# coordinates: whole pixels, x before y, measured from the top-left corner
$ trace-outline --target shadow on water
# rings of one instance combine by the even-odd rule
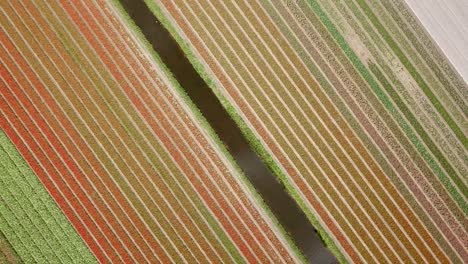
[[[148,40],[175,77],[227,147],[229,151],[279,221],[295,242],[298,247],[304,254],[310,263],[337,263],[336,259],[324,245],[315,230],[302,211],[287,193],[282,184],[277,181],[272,173],[250,147],[240,130],[218,100],[212,91],[197,73],[176,42],[147,7],[142,0],[119,0],[123,6]]]

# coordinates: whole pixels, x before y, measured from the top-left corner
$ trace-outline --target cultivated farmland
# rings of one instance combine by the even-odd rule
[[[203,118],[185,96],[182,90],[117,3],[105,1],[1,1],[1,87],[0,122],[3,129],[99,262],[106,263],[232,263],[296,263],[304,260],[222,146]],[[17,233],[13,230],[5,234],[10,242]],[[37,228],[24,226],[25,231]]]
[[[178,41],[191,61],[229,111],[253,146],[268,164],[318,229],[329,246],[341,261],[383,263],[420,262],[462,262],[468,260],[466,223],[467,209],[467,99],[468,86],[453,69],[402,1],[320,1],[310,0],[288,1],[210,1],[146,0],[148,5]]]

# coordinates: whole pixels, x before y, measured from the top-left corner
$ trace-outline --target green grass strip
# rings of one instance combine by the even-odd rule
[[[280,224],[267,205],[238,165],[221,140],[197,107],[190,98],[158,55],[154,50],[139,28],[126,12],[118,0],[114,0],[113,4],[120,12],[127,24],[133,31],[141,43],[151,55],[154,60],[166,75],[172,87],[174,87],[176,92],[182,99],[184,103],[191,111],[198,122],[215,143],[215,147],[224,155],[233,167],[239,176],[243,184],[247,187],[251,194],[264,211],[269,219],[271,219],[273,223],[297,257],[303,263],[307,263],[305,257],[296,246],[289,235]],[[152,12],[161,22],[170,33],[185,52],[190,50],[189,45],[182,40],[173,27],[163,14],[159,7],[151,1],[144,0]],[[224,232],[218,231],[217,233],[222,235],[221,239],[227,246],[237,263],[243,262],[243,258],[239,254],[239,252]],[[195,66],[197,61],[193,55],[189,60],[193,64],[198,72],[210,87],[214,87],[214,82],[210,79],[206,73],[202,74],[198,69],[201,65]],[[219,225],[213,218],[208,221],[212,227],[218,227],[214,230],[220,230]]]
[[[97,263],[95,258],[52,198],[34,173],[21,156],[4,132],[0,130],[0,190],[0,230],[19,257],[28,263],[35,262],[78,263]]]
[[[383,26],[367,4],[364,0],[356,0],[357,2],[369,19],[377,29],[384,39],[406,68],[430,100],[433,105],[444,119],[460,141],[461,141],[465,148],[468,148],[468,141],[465,135],[440,102],[424,80],[397,44]]]
[[[357,70],[366,81],[388,111],[395,119],[399,124],[410,140],[442,182],[450,185],[445,187],[449,189],[456,190],[451,186],[451,182],[444,180],[447,176],[443,172],[438,164],[427,150],[424,145],[413,131],[411,127],[401,115],[396,107],[392,103],[390,99],[382,89],[369,71],[350,47],[344,38],[339,32],[335,26],[315,0],[308,0],[310,6],[317,15],[338,44]],[[455,197],[457,201],[463,200],[467,195],[466,188],[462,188],[465,190],[462,194],[462,198],[458,192],[450,193]],[[450,174],[451,178],[457,177],[457,174]],[[455,183],[460,181],[454,180]]]
[[[171,87],[176,88],[176,90],[182,91],[182,89],[161,60],[159,56],[153,49],[150,43],[146,39],[140,29],[130,17],[118,0],[113,0],[112,3],[116,8],[119,12],[126,24],[133,32],[139,41],[145,48],[163,72],[164,72],[171,83]],[[198,198],[194,196],[193,200],[202,213],[208,223],[226,248],[229,253],[237,263],[243,263],[244,260],[239,251],[223,230],[220,225],[209,211],[202,201]],[[187,96],[180,94],[184,97]],[[196,109],[191,107],[192,110]]]
[[[239,127],[244,137],[246,137],[250,146],[273,173],[285,186],[287,191],[293,198],[304,212],[308,218],[321,235],[325,243],[340,261],[342,263],[346,262],[344,255],[338,249],[332,239],[328,234],[321,226],[315,215],[303,199],[298,191],[290,180],[285,174],[263,144],[258,138],[250,127],[247,125],[234,106],[224,95],[217,83],[209,73],[192,49],[191,44],[184,40],[180,34],[161,9],[157,4],[150,0],[144,0],[151,11],[169,32],[179,45],[197,72],[205,82],[213,91],[230,116]],[[219,138],[209,124],[186,94],[184,90],[178,85],[179,92],[189,106],[193,111],[203,125],[216,141],[218,146],[231,162],[235,168],[241,175],[242,182],[247,186],[257,201],[276,225],[284,236],[296,254],[303,263],[307,262],[303,254],[294,244],[290,236],[281,226],[270,210],[249,180],[242,172]],[[167,70],[172,79],[172,74]]]

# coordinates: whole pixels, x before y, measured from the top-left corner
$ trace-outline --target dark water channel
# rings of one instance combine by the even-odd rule
[[[207,85],[197,73],[175,41],[150,11],[142,0],[120,0],[121,3],[167,66],[214,129],[251,182],[261,195],[263,199],[306,257],[310,263],[337,263],[336,259],[325,247],[311,224],[292,198],[287,193],[283,186],[276,181],[275,177],[250,147],[238,128]]]

